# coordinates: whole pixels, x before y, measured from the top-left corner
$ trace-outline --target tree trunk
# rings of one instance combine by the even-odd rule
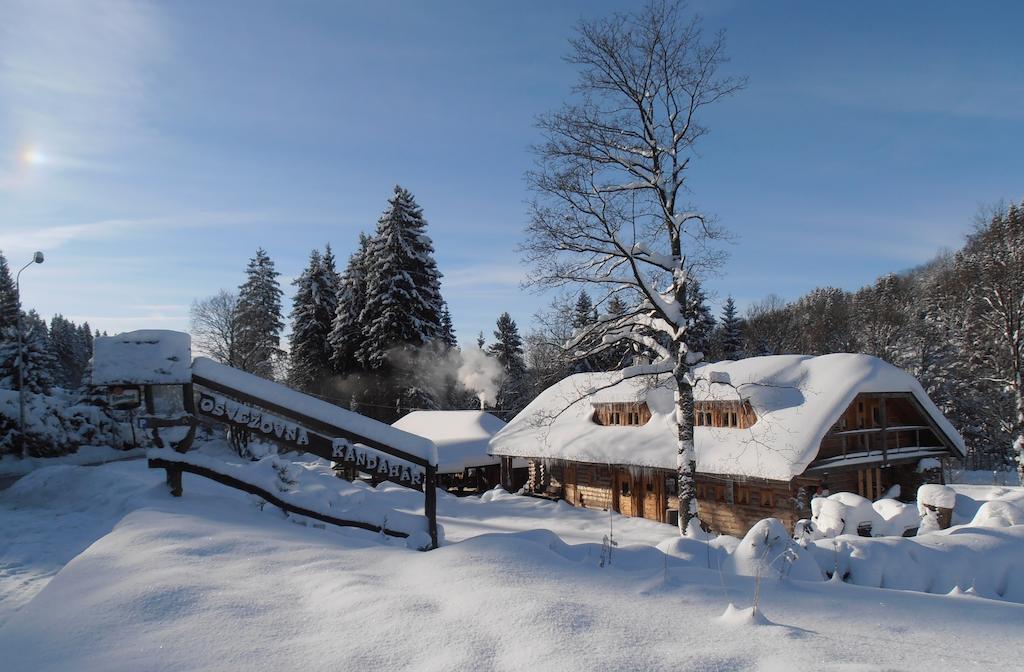
[[[1024,382],[1021,370],[1018,368],[1014,378],[1016,385],[1015,393],[1017,406],[1017,424],[1016,439],[1014,443],[1015,455],[1017,462],[1017,468],[1021,484],[1024,484]]]
[[[686,354],[680,351],[673,372],[677,387],[675,395],[676,406],[677,444],[677,469],[679,504],[679,513],[678,520],[680,535],[685,536],[690,522],[697,514],[696,484],[695,479],[696,467],[693,424],[694,414],[694,405],[693,390],[687,377],[688,367],[685,361]]]

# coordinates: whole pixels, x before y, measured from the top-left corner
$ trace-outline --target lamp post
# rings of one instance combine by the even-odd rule
[[[36,251],[30,261],[17,272],[15,282],[15,293],[17,309],[16,325],[18,362],[17,371],[17,381],[19,393],[19,428],[22,458],[27,456],[26,441],[25,398],[24,387],[24,378],[23,371],[25,363],[25,357],[23,349],[24,341],[22,335],[22,314],[20,296],[20,274],[34,263],[39,264],[43,263],[45,257],[41,251]]]

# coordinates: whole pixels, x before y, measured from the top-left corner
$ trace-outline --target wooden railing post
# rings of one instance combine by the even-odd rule
[[[425,470],[424,488],[425,502],[425,512],[428,522],[428,529],[431,541],[431,548],[434,549],[438,548],[438,536],[436,514],[437,499],[436,492],[437,483],[436,470],[436,466],[432,465],[428,465]]]

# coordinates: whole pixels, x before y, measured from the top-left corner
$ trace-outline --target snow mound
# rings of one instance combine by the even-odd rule
[[[1024,510],[1010,502],[1002,501],[989,501],[982,504],[969,526],[992,527],[1008,527],[1016,525],[1024,525]]]
[[[757,607],[739,608],[735,607],[733,603],[729,603],[726,608],[725,612],[719,617],[720,621],[732,626],[747,626],[776,625],[764,616]]]
[[[778,519],[768,518],[760,521],[753,526],[738,545],[723,561],[722,570],[740,575],[787,577],[799,580],[812,581],[822,581],[824,577],[821,570],[812,557],[793,541],[785,527]]]

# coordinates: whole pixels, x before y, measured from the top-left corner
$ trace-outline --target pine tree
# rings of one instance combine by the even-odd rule
[[[322,392],[324,382],[329,375],[331,350],[328,340],[336,308],[333,281],[318,250],[312,250],[307,268],[294,282],[297,287],[291,314],[292,328],[290,344],[288,380],[290,385],[304,391],[318,393]]]
[[[504,371],[504,377],[499,389],[497,403],[503,417],[509,421],[525,405],[526,381],[526,367],[523,354],[522,341],[516,324],[508,312],[503,312],[497,321],[497,327],[494,332],[495,342],[488,348],[488,352],[498,360]]]
[[[273,377],[275,361],[281,357],[280,336],[283,326],[281,300],[282,292],[277,279],[279,275],[265,250],[259,247],[255,257],[251,259],[246,270],[247,279],[239,288],[237,312],[238,326],[238,339],[241,368],[266,378]]]
[[[485,345],[485,341],[484,332],[481,330],[478,334],[476,341],[477,348],[482,350]]]
[[[730,295],[724,304],[720,323],[721,328],[720,343],[720,350],[721,358],[727,360],[737,360],[743,358],[743,344],[742,319],[738,317],[734,300]]]

